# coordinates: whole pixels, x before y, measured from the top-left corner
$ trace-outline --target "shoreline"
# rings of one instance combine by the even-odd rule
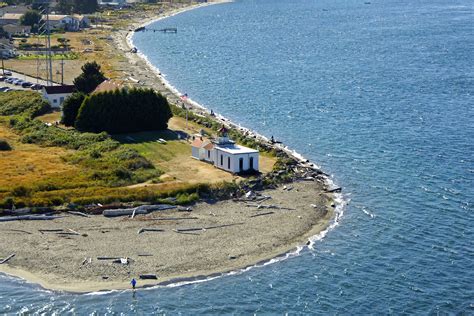
[[[266,211],[241,202],[231,200],[210,204],[202,202],[195,205],[193,211],[186,215],[173,210],[145,215],[138,215],[134,218],[107,218],[98,214],[87,218],[75,216],[68,216],[52,221],[31,222],[27,221],[10,222],[7,230],[0,231],[1,253],[17,253],[8,265],[0,265],[0,272],[27,280],[49,290],[76,293],[87,293],[130,289],[129,281],[134,276],[138,281],[138,288],[143,288],[185,285],[242,273],[297,256],[310,244],[310,240],[316,236],[322,239],[339,217],[332,206],[332,195],[321,191],[323,185],[316,182],[300,181],[291,184],[294,189],[290,191],[281,188],[263,191],[267,196],[271,196],[271,203],[283,207],[271,215],[264,216]],[[183,225],[197,226],[223,225],[237,222],[239,226],[206,231],[199,234],[178,234],[172,231]],[[41,231],[53,230],[61,227],[81,232],[81,236],[61,236]],[[127,265],[101,261],[99,256],[126,257],[132,261]],[[137,234],[137,230],[151,224],[165,232]],[[138,280],[138,274],[156,273],[158,280]],[[17,244],[25,245],[21,249],[5,243],[15,237]],[[193,216],[187,221],[178,221],[177,216]],[[157,221],[161,218],[171,218],[177,221]],[[153,257],[142,257],[139,253],[148,253]],[[87,258],[91,258],[90,264],[82,262]],[[277,232],[273,227],[281,227]]]
[[[344,201],[341,193],[327,193],[330,203],[324,206],[328,211],[326,215],[319,219],[324,223],[313,224],[310,229],[299,235],[292,235],[292,242],[287,241],[284,245],[270,251],[262,252],[243,262],[227,267],[198,271],[160,278],[159,283],[157,280],[144,282],[140,280],[140,288],[171,286],[177,286],[210,280],[224,276],[243,273],[249,270],[284,260],[291,257],[298,256],[305,247],[313,249],[314,243],[323,238],[331,230],[338,225],[339,218],[343,215]],[[111,34],[117,44],[116,51],[123,54],[131,65],[125,70],[131,70],[131,77],[135,77],[135,72],[138,68],[145,72],[146,82],[157,78],[159,84],[147,83],[141,86],[155,88],[174,103],[180,100],[180,92],[167,81],[156,67],[141,53],[137,54],[129,53],[134,44],[132,38],[135,31],[119,31],[115,34]],[[85,293],[121,290],[129,289],[129,282],[93,282],[89,280],[81,284],[81,286],[61,285],[49,282],[47,278],[23,269],[0,265],[1,272],[38,284],[46,289],[57,291],[65,291],[75,293]],[[194,9],[210,5],[226,3],[231,1],[219,1],[189,6],[163,13],[163,16],[156,16],[140,23],[132,22],[129,28],[133,30],[137,27],[148,25],[165,18]],[[268,138],[249,129],[244,128],[220,115],[216,114],[215,120],[221,123],[256,137],[259,141],[268,142]],[[320,171],[319,166],[315,165],[293,150],[282,144],[273,144],[274,147],[280,149],[306,167]],[[186,103],[196,113],[208,110],[200,104],[188,99]],[[330,177],[323,173],[324,182],[322,185],[328,189],[335,188],[334,183]],[[146,75],[148,70],[154,78],[150,78]],[[139,68],[141,63],[145,64],[145,69]],[[263,193],[269,192],[266,189]]]

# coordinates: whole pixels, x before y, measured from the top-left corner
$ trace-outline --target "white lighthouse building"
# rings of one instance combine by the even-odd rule
[[[192,143],[192,157],[203,161],[207,161],[211,163],[216,167],[233,173],[237,173],[259,171],[259,151],[235,144],[228,136],[228,130],[223,126],[218,132],[218,136],[216,141],[212,141],[205,139],[202,137],[195,137]]]

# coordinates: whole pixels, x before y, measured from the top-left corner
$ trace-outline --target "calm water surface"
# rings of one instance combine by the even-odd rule
[[[348,205],[338,227],[316,244],[314,250],[304,250],[300,256],[269,266],[199,284],[139,291],[134,296],[129,291],[95,295],[77,295],[52,293],[18,280],[0,276],[0,313],[62,312],[111,314],[121,312],[184,314],[335,314],[433,314],[457,313],[474,314],[474,140],[474,2],[470,0],[391,0],[366,2],[362,0],[239,0],[233,3],[213,6],[188,12],[156,23],[153,27],[178,26],[179,34],[141,33],[134,36],[135,44],[179,90],[203,105],[267,136],[274,136],[322,166],[344,190]]]

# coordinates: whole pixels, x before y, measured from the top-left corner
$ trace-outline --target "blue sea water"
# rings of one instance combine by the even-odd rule
[[[371,0],[370,4],[363,0],[238,0],[232,3],[211,6],[187,12],[155,23],[150,27],[178,26],[178,34],[139,33],[134,36],[134,43],[175,87],[203,105],[268,137],[273,136],[322,166],[344,190],[344,197],[349,201],[339,225],[316,244],[314,250],[306,249],[297,257],[242,273],[196,284],[139,291],[133,296],[131,291],[84,295],[52,293],[13,278],[0,276],[0,313],[74,313],[79,314],[150,313],[185,314],[474,314],[474,2],[470,0]]]

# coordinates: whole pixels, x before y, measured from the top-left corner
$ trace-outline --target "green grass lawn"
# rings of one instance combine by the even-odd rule
[[[187,157],[190,156],[190,145],[185,141],[178,138],[178,134],[170,130],[164,131],[155,131],[116,135],[112,137],[121,143],[125,146],[136,150],[143,156],[151,161],[155,164],[158,164],[163,161],[169,161],[182,155]],[[164,139],[167,144],[162,144],[157,140]]]

